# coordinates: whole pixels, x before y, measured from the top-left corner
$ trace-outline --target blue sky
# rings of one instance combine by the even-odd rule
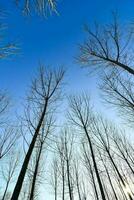
[[[76,92],[85,90],[89,91],[92,97],[92,101],[96,104],[97,110],[104,112],[110,117],[115,115],[111,112],[106,110],[100,102],[96,82],[97,77],[89,77],[86,70],[81,69],[79,65],[76,62],[74,58],[78,53],[78,44],[84,40],[85,36],[82,28],[83,24],[87,23],[92,25],[95,20],[101,23],[108,23],[111,19],[111,13],[113,10],[117,10],[119,14],[121,22],[126,22],[130,20],[134,20],[134,0],[62,0],[58,0],[58,10],[59,14],[58,16],[54,14],[47,19],[43,19],[37,16],[27,17],[22,16],[22,14],[13,4],[14,0],[1,0],[0,5],[7,10],[8,14],[6,19],[3,20],[7,23],[8,27],[6,31],[6,41],[16,41],[20,46],[20,54],[12,58],[8,58],[4,60],[0,60],[0,89],[7,89],[11,95],[15,104],[20,103],[25,95],[31,80],[35,73],[39,63],[40,62],[47,66],[58,67],[56,66],[64,65],[67,70],[67,74],[68,90],[71,92]]]
[[[54,14],[46,19],[37,16],[27,17],[22,16],[22,14],[14,5],[12,0],[4,1],[6,0],[1,0],[1,4],[3,8],[9,12],[5,21],[8,25],[8,28],[6,32],[6,41],[16,41],[20,46],[20,54],[13,58],[10,58],[0,61],[0,87],[7,89],[16,100],[17,102],[22,96],[23,98],[32,77],[35,73],[39,63],[40,62],[47,66],[49,65],[56,67],[62,65],[66,66],[67,72],[67,78],[69,91],[74,92],[76,91],[87,90],[92,94],[95,101],[100,101],[95,96],[99,93],[96,89],[96,77],[88,78],[86,70],[82,70],[76,62],[74,57],[78,54],[78,44],[84,40],[85,36],[83,29],[83,24],[87,23],[92,25],[95,20],[101,23],[108,23],[111,18],[111,13],[113,10],[117,10],[119,14],[121,22],[125,22],[134,19],[134,0],[93,0],[95,1],[87,0],[58,0],[58,9],[59,15]]]

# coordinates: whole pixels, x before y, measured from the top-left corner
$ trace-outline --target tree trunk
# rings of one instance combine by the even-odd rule
[[[3,195],[2,200],[4,200],[6,195],[9,183],[9,180],[6,185],[6,187]]]
[[[11,200],[18,200],[18,199],[22,186],[26,172],[30,159],[32,153],[34,148],[35,143],[41,127],[43,121],[46,113],[48,103],[48,99],[47,98],[44,106],[44,110],[43,111],[40,119],[36,129],[32,140],[27,153],[24,160],[19,176],[14,190],[12,195]]]
[[[96,175],[96,176],[99,186],[101,194],[103,200],[107,200],[106,199],[103,187],[100,177],[97,166],[95,158],[93,149],[92,144],[90,138],[88,134],[88,132],[85,126],[84,125],[84,130],[86,134],[88,141],[90,149],[93,162]]]
[[[34,196],[35,186],[38,172],[40,157],[41,157],[42,147],[43,143],[42,145],[42,142],[39,150],[39,153],[37,159],[34,172],[33,178],[31,191],[29,200],[33,200]]]

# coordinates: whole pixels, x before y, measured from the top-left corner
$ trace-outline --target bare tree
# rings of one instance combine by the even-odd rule
[[[62,187],[60,194],[61,192],[62,200],[65,200],[66,186],[66,169],[65,164],[66,166],[65,159],[65,155],[64,151],[65,151],[64,141],[64,137],[62,134],[61,137],[60,136],[59,141],[57,141],[56,145],[57,153],[59,157],[59,170],[61,181],[61,189]]]
[[[118,133],[115,127],[113,126],[101,117],[100,116],[95,119],[94,117],[93,124],[93,128],[94,134],[97,139],[96,141],[96,145],[101,149],[103,149],[106,153],[110,162],[113,167],[113,171],[114,170],[117,177],[116,177],[120,182],[122,186],[124,191],[126,191],[126,186],[127,188],[129,184],[126,182],[124,174],[123,175],[122,170],[119,163],[118,163],[120,156],[117,157],[117,160],[114,155],[115,150],[113,146],[113,145],[111,138],[111,134],[118,135]],[[132,194],[128,192],[127,195],[128,195],[130,200],[133,199],[133,195]],[[104,166],[104,161],[103,164]]]
[[[74,158],[74,151],[73,153],[74,147],[74,135],[70,130],[68,126],[65,126],[56,142],[56,150],[55,154],[57,159],[58,165],[58,175],[59,173],[58,182],[58,189],[60,197],[61,195],[62,200],[64,200],[67,198],[69,198],[71,200],[75,199],[74,198],[75,183],[74,166],[74,161],[73,156]]]
[[[17,132],[14,128],[10,127],[8,127],[6,128],[1,130],[0,139],[0,159],[1,159],[8,154],[11,149],[16,142],[19,136],[18,131]]]
[[[86,144],[83,142],[82,145],[83,161],[85,163],[83,163],[86,168],[87,169],[90,180],[92,186],[94,191],[94,195],[96,200],[99,200],[99,197],[98,190],[95,177],[94,172],[93,165],[91,159],[90,152]]]
[[[42,173],[41,165],[44,165],[42,161],[43,160],[43,156],[42,154],[47,150],[46,146],[47,148],[46,142],[47,138],[51,136],[50,135],[52,131],[54,125],[54,121],[52,116],[47,116],[46,119],[46,123],[42,125],[42,127],[36,143],[35,149],[36,153],[35,164],[33,172],[33,175],[31,183],[31,191],[29,197],[30,195],[29,200],[30,200],[34,199],[35,193],[35,188],[36,190],[36,194],[37,192],[36,186],[37,184],[39,188],[39,184],[40,185],[42,181],[41,180],[41,176],[43,176],[43,171]]]
[[[82,200],[82,195],[81,192],[82,194],[81,189],[81,182],[80,177],[79,164],[78,165],[79,161],[80,160],[75,160],[73,161],[74,165],[74,169],[75,177],[75,182],[77,190],[79,200]]]
[[[9,118],[8,113],[9,115],[10,101],[8,95],[4,92],[0,91],[0,159],[1,159],[8,154],[8,153],[11,149],[15,143],[19,135],[18,132],[18,130],[12,126],[10,121]]]
[[[73,137],[70,136],[67,129],[66,129],[64,133],[63,132],[64,136],[64,153],[66,165],[67,182],[68,187],[69,195],[70,200],[73,200],[74,197],[73,196],[74,183],[72,171],[72,167],[71,165],[73,153],[73,146],[74,140],[73,142]]]
[[[6,18],[6,16],[5,11],[3,11],[0,7],[0,59],[4,59],[10,56],[16,55],[18,53],[18,49],[19,49],[17,45],[16,46],[15,42],[10,42],[6,41],[6,37],[5,34],[6,36],[5,30],[7,29],[7,25],[4,24],[4,18]]]
[[[106,196],[105,195],[104,190],[99,173],[95,156],[93,145],[91,137],[90,127],[91,121],[91,108],[89,99],[87,95],[82,95],[84,96],[75,96],[70,99],[70,104],[71,112],[69,113],[69,117],[72,122],[81,130],[82,130],[85,135],[87,139],[90,150],[93,163],[93,164],[95,171],[96,176],[102,199],[105,200],[106,200]]]
[[[33,173],[32,177],[31,175],[31,180],[30,185],[31,183],[31,189],[29,193],[29,200],[32,200],[37,198],[38,194],[37,189],[37,185],[41,185],[40,184],[38,184],[42,182],[38,180],[39,178],[40,176],[41,178],[41,173],[40,166],[41,162],[40,162],[42,150],[42,142],[41,144],[38,149],[37,147],[35,151],[36,151],[34,168],[33,171],[31,168],[31,170]]]
[[[99,155],[104,167],[106,174],[108,178],[109,182],[110,185],[115,199],[118,200],[118,197],[115,189],[114,186],[111,176],[110,172],[109,171],[108,166],[106,164],[106,155],[105,157],[105,161],[104,159],[100,151],[99,150]]]
[[[57,71],[45,70],[45,72],[43,68],[40,68],[39,75],[32,83],[31,90],[32,88],[31,95],[28,99],[31,103],[33,107],[34,110],[32,110],[33,114],[33,121],[34,119],[36,120],[32,122],[30,117],[28,123],[31,124],[31,125],[34,130],[33,136],[31,141],[22,166],[16,185],[11,199],[13,200],[17,200],[19,196],[24,179],[29,162],[36,142],[42,126],[44,122],[46,119],[46,115],[48,112],[52,112],[53,108],[50,106],[54,105],[54,109],[55,108],[57,100],[59,100],[61,96],[61,86],[62,80],[64,76],[64,71],[62,70]],[[35,123],[35,124],[32,123],[36,122]]]
[[[132,145],[127,141],[127,137],[126,139],[125,135],[122,134],[122,136],[118,134],[117,136],[117,134],[113,136],[113,140],[116,148],[118,152],[117,154],[120,155],[121,159],[127,164],[127,166],[130,170],[133,176],[134,176],[134,169],[133,162],[132,164],[129,154],[128,156],[128,151],[126,150],[130,147],[127,145]],[[131,153],[130,149],[129,150]]]
[[[129,125],[133,125],[134,107],[134,98],[133,94],[134,90],[134,85],[133,80],[131,77],[127,76],[128,77],[123,77],[115,71],[114,71],[109,74],[105,74],[103,77],[103,81],[101,85],[100,83],[100,87],[102,94],[102,99],[103,99],[105,103],[111,104],[112,106],[116,108],[121,117],[122,117],[129,122]]]
[[[14,152],[17,150],[14,150],[10,151],[10,152],[8,156],[8,158],[5,164],[5,161],[4,164],[2,167],[2,175],[5,182],[6,183],[4,192],[2,198],[2,200],[5,200],[7,198],[7,194],[9,185],[13,180],[17,170],[20,158],[19,159],[20,155],[18,153],[18,155]]]
[[[78,59],[82,65],[89,66],[95,66],[95,68],[105,67],[106,70],[108,67],[117,68],[118,70],[122,70],[134,75],[133,62],[134,57],[133,54],[133,49],[132,52],[133,47],[131,42],[132,42],[133,31],[132,28],[123,26],[122,28],[121,25],[120,25],[117,14],[113,13],[113,22],[110,24],[101,27],[97,24],[95,24],[95,30],[90,28],[87,25],[85,28],[87,34],[87,38],[84,44],[80,46],[80,54],[78,57]],[[127,28],[127,32],[126,34],[126,30]],[[131,49],[130,47],[131,44]]]
[[[49,15],[47,14],[53,12],[57,12],[56,8],[57,6],[57,0],[34,0],[36,1],[32,0],[33,1],[27,0],[16,0],[16,2],[15,0],[16,4],[22,7],[24,14],[31,14],[33,11],[40,15],[45,16]]]
[[[59,163],[58,164],[58,159],[56,158],[58,158],[55,154],[54,156],[51,167],[51,184],[53,188],[54,192],[54,199],[57,200],[58,196],[58,192],[59,180],[59,170],[60,170],[58,165]]]

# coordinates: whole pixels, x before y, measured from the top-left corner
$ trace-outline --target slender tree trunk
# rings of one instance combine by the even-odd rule
[[[118,198],[116,194],[115,190],[113,186],[111,178],[108,171],[107,167],[105,165],[105,168],[109,181],[110,184],[114,194],[116,200],[118,200]]]
[[[128,166],[133,174],[134,176],[134,171],[128,160],[122,151],[118,143],[118,141],[116,142],[115,140],[115,143],[119,151],[123,157]]]
[[[125,193],[119,180],[118,179],[118,183],[120,191],[124,200],[127,200],[126,194]]]
[[[57,187],[55,187],[55,200],[57,200]]]
[[[67,159],[66,163],[67,165],[67,172],[68,186],[69,192],[70,200],[73,200],[72,191],[70,177],[70,168],[68,158]]]
[[[11,200],[18,200],[18,199],[22,186],[26,172],[30,159],[31,155],[33,151],[37,136],[38,136],[39,132],[45,116],[47,110],[48,100],[47,98],[46,100],[42,114],[36,129],[32,140],[27,153],[22,166],[17,182],[12,195]]]
[[[65,200],[65,172],[64,167],[64,163],[63,161],[62,172],[62,200]]]
[[[42,147],[43,144],[41,142],[41,144],[38,155],[35,167],[33,178],[32,182],[32,186],[29,200],[33,200],[34,198],[35,186],[38,172],[40,157],[41,157]]]
[[[106,165],[105,164],[103,159],[101,155],[100,156],[102,161],[107,175],[108,177],[108,179],[114,194],[116,200],[118,200],[118,198],[115,191],[111,178],[108,170]]]
[[[80,185],[79,181],[78,172],[76,171],[76,182],[77,188],[79,199],[79,200],[83,199],[81,197],[80,189]],[[78,169],[74,169],[76,170]]]
[[[85,149],[84,148],[85,155],[88,162],[88,163],[90,170],[91,176],[93,183],[94,191],[96,200],[99,200],[99,198],[97,190],[94,176],[91,164],[90,160],[87,154]]]
[[[106,150],[111,161],[115,169],[115,170],[119,177],[124,187],[125,187],[125,183],[118,169],[118,168],[115,163],[109,151],[110,150]]]
[[[121,181],[124,188],[124,190],[126,186],[125,182],[122,177],[115,163],[114,162],[114,161],[109,151],[107,151],[107,152],[112,163],[115,169],[115,170],[117,173]],[[130,196],[132,195],[128,193],[129,199],[132,200],[133,200],[132,196]]]
[[[103,186],[107,199],[108,200],[110,200],[109,194],[105,185],[104,181],[102,179]]]
[[[97,166],[94,153],[91,141],[86,127],[84,125],[84,130],[86,134],[90,148],[92,158],[93,162],[96,175],[97,179],[101,194],[103,200],[107,200],[106,199],[103,187],[100,177]]]
[[[58,184],[57,180],[58,176],[57,178],[57,168],[54,170],[56,170],[55,175],[55,185],[54,189],[55,195],[55,200],[57,200],[57,182]]]
[[[5,200],[5,198],[7,191],[9,183],[9,180],[6,185],[6,187],[3,195],[2,200]]]

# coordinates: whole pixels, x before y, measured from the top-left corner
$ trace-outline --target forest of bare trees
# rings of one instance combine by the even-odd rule
[[[129,24],[123,29],[119,21],[117,13],[113,13],[113,19],[111,23],[105,25],[97,24],[93,27],[85,26],[85,32],[87,36],[84,43],[79,45],[79,53],[76,60],[77,64],[87,69],[88,73],[93,73],[98,76],[99,82],[99,90],[101,94],[101,99],[105,106],[114,108],[118,118],[120,118],[124,126],[119,126],[112,121],[106,118],[103,114],[96,112],[95,105],[87,91],[69,95],[65,90],[66,70],[62,67],[48,67],[44,65],[37,66],[37,72],[32,80],[24,102],[16,122],[16,113],[12,114],[12,100],[6,91],[0,88],[0,192],[0,200],[24,200],[49,199],[48,194],[51,193],[51,199],[58,200],[134,200],[134,147],[133,138],[129,138],[127,132],[129,128],[133,128],[134,118],[134,71],[133,62],[134,58],[133,47],[133,39],[134,27],[132,23]],[[14,5],[23,13],[30,15],[34,12],[40,15],[46,16],[52,12],[57,13],[57,1],[51,0],[46,0],[26,1],[16,0]],[[6,44],[2,36],[0,42],[0,60],[13,55],[17,56],[19,49],[17,44]],[[61,107],[66,105],[66,112],[61,114]],[[1,22],[0,29],[0,34],[3,35],[3,26]]]

